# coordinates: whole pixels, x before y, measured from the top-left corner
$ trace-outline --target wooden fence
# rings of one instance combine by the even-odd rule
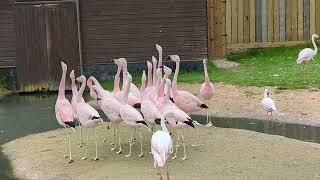
[[[266,47],[284,45],[292,45],[302,43],[309,40],[312,34],[316,33],[320,34],[320,0],[228,0],[224,1],[220,0],[208,0],[208,19],[216,19],[208,22],[209,48],[210,46],[211,51],[215,51],[225,44],[225,48],[228,50],[236,48],[245,48]],[[217,31],[220,39],[226,33],[226,43],[223,43],[223,41],[215,42]],[[221,23],[219,23],[215,12],[222,13],[222,18],[226,21]],[[224,53],[213,53],[215,52],[209,53],[211,57],[224,55]],[[222,25],[225,23],[225,27],[219,27]],[[220,30],[226,30],[224,32]]]

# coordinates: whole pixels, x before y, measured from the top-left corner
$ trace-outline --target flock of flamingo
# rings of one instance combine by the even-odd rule
[[[97,101],[101,109],[109,119],[113,126],[113,140],[110,145],[113,152],[118,145],[117,155],[122,152],[121,139],[119,124],[123,122],[130,128],[131,132],[129,147],[129,153],[124,157],[130,157],[132,148],[135,142],[133,136],[133,132],[138,130],[140,138],[140,152],[139,157],[143,157],[143,145],[142,141],[141,128],[145,128],[150,131],[154,132],[151,138],[151,150],[154,160],[154,167],[158,166],[160,169],[160,178],[162,178],[161,173],[161,169],[166,163],[167,158],[173,153],[172,159],[176,159],[178,148],[182,142],[184,153],[182,160],[187,160],[184,137],[180,129],[186,127],[190,127],[195,128],[195,123],[188,114],[203,109],[207,109],[207,126],[213,126],[209,120],[208,110],[211,109],[205,104],[209,104],[214,94],[214,88],[209,79],[207,67],[207,60],[203,59],[205,82],[201,85],[200,92],[201,99],[187,91],[179,90],[177,86],[180,62],[180,57],[177,55],[171,55],[167,58],[175,62],[175,70],[172,82],[169,78],[172,72],[170,68],[162,64],[162,46],[155,44],[157,50],[159,54],[158,60],[152,55],[152,62],[147,61],[148,72],[143,71],[141,80],[142,84],[140,90],[132,81],[132,77],[128,71],[126,59],[122,58],[112,60],[117,66],[117,72],[114,77],[114,88],[112,92],[105,90],[96,79],[92,76],[87,79],[84,75],[76,78],[73,70],[71,71],[70,76],[72,84],[72,99],[71,103],[65,98],[65,85],[67,69],[67,65],[61,61],[62,75],[58,95],[55,107],[56,118],[59,124],[65,128],[68,140],[67,149],[69,149],[69,155],[66,150],[64,157],[69,157],[68,164],[73,162],[68,128],[72,128],[75,132],[75,121],[79,121],[80,129],[80,142],[79,147],[83,146],[82,133],[82,128],[94,128],[96,150],[94,160],[98,160],[98,152],[95,127],[104,121],[97,111],[84,100],[83,95],[86,85],[90,90],[90,96]],[[267,113],[268,119],[272,119],[272,112],[276,112],[276,107],[274,101],[269,95],[269,90],[265,89],[263,98],[261,102],[262,106]],[[299,54],[297,64],[306,63],[316,55],[317,49],[314,39],[320,36],[313,34],[312,39],[315,50],[308,48],[302,50]],[[175,142],[176,147],[174,154],[172,135],[169,132],[166,124],[170,126],[174,130],[177,138]],[[87,136],[85,153],[81,160],[87,159],[88,136]],[[122,70],[123,82],[122,89],[120,87],[121,72]],[[155,125],[160,125],[162,129],[155,132]],[[81,87],[77,90],[76,81],[81,82]],[[118,142],[114,139],[118,135]],[[107,133],[104,141],[106,141]]]

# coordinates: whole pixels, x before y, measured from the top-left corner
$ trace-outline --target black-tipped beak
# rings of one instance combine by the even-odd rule
[[[72,128],[75,128],[75,122],[73,121],[69,121],[71,122],[65,122],[65,124]]]
[[[209,107],[205,104],[201,104],[200,107],[203,108],[207,109]]]
[[[102,99],[98,97],[97,100],[98,101],[100,101]]]
[[[156,124],[160,125],[161,119],[157,118],[154,120]]]
[[[113,63],[114,62],[113,58],[112,60],[109,60],[109,62]]]
[[[171,60],[171,57],[169,56],[167,56],[166,60]]]

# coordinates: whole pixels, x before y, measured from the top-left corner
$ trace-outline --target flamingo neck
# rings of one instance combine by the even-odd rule
[[[140,90],[141,94],[141,98],[143,99],[145,94],[145,89],[146,87],[145,80],[142,80],[142,82]]]
[[[75,79],[73,78],[71,78],[71,83],[72,81],[71,87],[73,96],[75,96],[77,93],[77,88],[75,83]]]
[[[96,78],[92,76],[90,78],[89,76],[89,81],[93,82],[95,86],[96,85],[98,88],[102,89],[103,89],[103,88]]]
[[[176,67],[173,80],[172,85],[172,89],[175,93],[177,90],[177,80],[179,72],[179,71],[180,62],[178,61],[176,61]]]
[[[151,87],[153,85],[152,72],[152,66],[150,67],[148,67],[148,75],[147,80],[148,78],[147,87]]]
[[[268,96],[268,91],[265,91],[264,94],[264,98],[267,98]]]
[[[123,100],[122,103],[124,104],[128,104],[128,99],[130,88],[130,86],[131,82],[127,81],[126,82],[126,86],[125,84],[126,88],[125,86],[125,92],[123,96]]]
[[[156,80],[157,78],[156,71],[157,67],[156,69],[157,65],[157,63],[155,63],[157,62],[153,63],[153,80],[152,85],[155,86],[156,86]]]
[[[207,64],[204,64],[204,72],[205,78],[205,82],[209,82],[209,80],[207,68]]]
[[[103,98],[103,94],[101,89],[96,86],[92,86],[90,89],[91,91],[91,88],[95,91],[100,98]]]
[[[119,92],[120,90],[120,78],[121,68],[122,68],[119,64],[118,67],[117,72],[114,78],[114,87],[113,92]]]
[[[166,126],[164,121],[166,116],[166,113],[165,115],[161,117],[161,119],[160,124],[163,131],[168,132],[169,132]]]
[[[315,42],[315,37],[312,38],[312,43],[314,47],[314,54],[317,54],[318,48],[317,50],[317,46]]]
[[[65,84],[66,76],[66,72],[67,71],[63,70],[61,80],[59,85],[58,96],[60,98],[65,98]]]
[[[169,102],[170,100],[170,87],[171,85],[167,83],[166,93],[165,98],[165,102]]]
[[[80,103],[82,99],[83,93],[85,89],[86,85],[86,79],[84,82],[80,82],[82,83],[80,88],[79,91],[77,101],[78,102]]]

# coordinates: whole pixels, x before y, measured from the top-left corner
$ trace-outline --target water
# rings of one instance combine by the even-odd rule
[[[57,96],[52,94],[44,94],[40,95],[27,95],[23,96],[13,95],[3,98],[0,103],[0,145],[26,135],[48,131],[56,129],[60,127],[55,118],[54,107],[55,101]],[[283,136],[304,141],[320,143],[320,127],[306,126],[298,124],[276,123],[272,126],[265,121],[252,119],[234,118],[211,118],[213,125],[217,127],[243,129],[264,133]],[[9,179],[9,162],[4,155],[0,153],[0,179]],[[207,121],[205,116],[192,116],[192,118],[203,124]],[[69,94],[68,98],[70,98]]]

